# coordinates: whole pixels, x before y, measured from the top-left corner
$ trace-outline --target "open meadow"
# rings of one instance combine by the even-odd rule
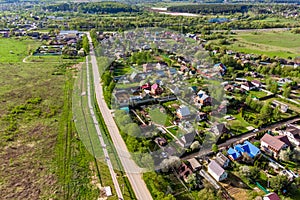
[[[294,34],[289,31],[285,31],[277,32],[240,32],[235,35],[231,35],[232,39],[233,38],[237,40],[227,48],[237,51],[247,53],[264,54],[271,57],[277,56],[278,57],[286,58],[290,57],[293,58],[300,55],[300,34]]]
[[[92,182],[92,178],[96,172],[94,159],[86,150],[84,146],[78,138],[72,119],[72,103],[73,77],[77,70],[74,66],[69,68],[73,64],[82,60],[66,59],[62,62],[51,63],[43,62],[37,62],[23,63],[23,59],[27,56],[30,51],[40,45],[40,42],[32,40],[8,39],[0,38],[0,116],[0,177],[0,199],[75,199],[79,196],[84,199],[96,199],[99,195],[99,191]]]

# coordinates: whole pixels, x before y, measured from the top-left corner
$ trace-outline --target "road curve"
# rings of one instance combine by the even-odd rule
[[[134,192],[138,200],[152,200],[152,197],[142,177],[142,169],[136,165],[137,164],[133,161],[124,141],[123,140],[119,132],[119,130],[107,105],[103,97],[103,93],[102,86],[100,83],[100,78],[99,73],[98,66],[91,38],[89,33],[87,32],[87,36],[89,41],[90,47],[90,53],[94,79],[95,92],[98,105],[104,119],[105,124],[106,124],[111,137],[113,143],[115,147],[119,158],[128,178]]]

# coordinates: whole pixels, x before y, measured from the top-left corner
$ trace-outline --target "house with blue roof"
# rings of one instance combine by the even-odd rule
[[[234,161],[241,159],[245,153],[251,158],[253,159],[259,155],[261,154],[260,149],[255,146],[251,143],[247,141],[246,141],[242,144],[238,144],[233,147],[234,148],[229,148],[229,150],[227,152],[229,158]]]

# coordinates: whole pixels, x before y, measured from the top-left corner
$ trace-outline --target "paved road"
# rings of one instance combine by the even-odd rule
[[[257,132],[252,132],[242,135],[238,137],[227,140],[226,142],[219,145],[217,146],[220,148],[226,147],[230,145],[238,142],[244,140],[246,140],[256,135],[257,133],[272,129],[279,127],[283,125],[292,123],[300,120],[300,117],[293,119],[288,121],[274,124],[261,129]]]
[[[109,168],[109,169],[117,195],[119,199],[123,199],[122,191],[121,191],[117,178],[116,173],[115,173],[111,162],[109,156],[107,149],[106,148],[105,149],[106,145],[104,141],[100,130],[98,121],[95,115],[94,108],[94,106],[92,106],[90,82],[89,66],[88,57],[87,55],[86,59],[87,77],[87,90],[88,104],[90,111],[90,113],[94,123],[98,136],[99,139],[103,150],[106,162]]]
[[[219,144],[218,147],[220,149],[225,148],[231,145],[231,144],[235,144],[248,139],[254,137],[257,133],[272,129],[279,127],[283,125],[295,122],[300,120],[300,117],[284,122],[279,123],[265,127],[256,132],[252,132],[245,134],[241,135],[238,137],[232,138],[223,143]],[[181,158],[184,160],[185,160],[196,157],[202,157],[212,153],[211,148],[206,148],[202,149],[199,149],[201,150],[197,152]]]
[[[118,155],[134,192],[138,200],[151,200],[152,197],[142,177],[142,169],[138,167],[134,161],[133,161],[124,141],[121,136],[111,113],[104,100],[102,87],[100,83],[99,71],[95,54],[93,47],[91,38],[89,33],[87,33],[88,38],[90,43],[90,53],[93,72],[94,80],[95,92],[98,105],[104,119],[105,124],[106,124],[114,145],[116,149]]]

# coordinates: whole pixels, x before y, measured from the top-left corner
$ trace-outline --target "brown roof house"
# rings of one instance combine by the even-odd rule
[[[188,165],[183,162],[180,166],[177,171],[178,171],[179,176],[185,181],[187,180],[188,176],[193,174],[193,172]]]
[[[286,149],[290,144],[290,143],[285,135],[285,137],[278,136],[274,136],[267,134],[265,134],[261,139],[261,149],[267,153],[272,155],[275,157],[277,157],[282,149]]]
[[[223,153],[219,152],[220,153],[217,153],[215,160],[220,166],[225,168],[228,167],[230,161]]]
[[[212,160],[211,161],[208,166],[208,172],[214,179],[218,181],[222,181],[226,179],[228,175],[227,173],[216,161]]]
[[[295,126],[290,124],[291,125],[287,125],[286,131],[284,131],[284,135],[286,135],[291,143],[296,144],[294,145],[300,146],[300,130],[299,128]]]
[[[193,171],[194,172],[195,172],[201,169],[202,166],[196,158],[192,158],[187,160],[190,164]]]

